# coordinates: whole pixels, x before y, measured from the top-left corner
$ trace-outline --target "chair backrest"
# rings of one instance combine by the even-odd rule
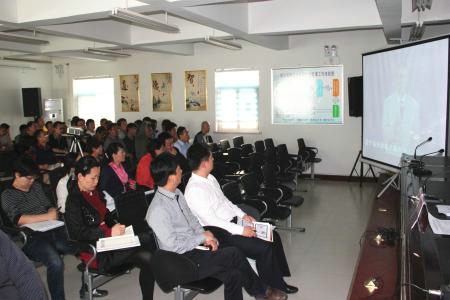
[[[53,199],[56,204],[57,200],[56,189],[60,179],[64,177],[66,174],[66,169],[63,167],[59,167],[49,171],[48,176],[49,174],[49,180],[51,188]]]
[[[219,141],[219,146],[221,150],[225,152],[231,147],[229,141],[227,139],[223,139]]]
[[[250,172],[240,177],[240,181],[242,185],[246,195],[251,197],[252,196],[257,196],[260,189],[260,186],[258,182],[256,174],[252,172]]]
[[[302,158],[303,161],[309,161],[314,159],[316,154],[315,153],[314,151],[309,151],[305,143],[303,138],[299,138],[297,139],[298,147],[298,156]]]
[[[115,197],[114,199],[118,220],[122,224],[129,226],[129,225],[133,225],[134,231],[137,232],[148,232],[149,228],[145,219],[148,207],[148,203],[144,191],[134,190],[130,190]]]
[[[264,139],[264,142],[266,149],[269,148],[275,148],[274,142],[272,138],[268,138]]]
[[[166,293],[172,292],[176,286],[195,281],[199,279],[199,274],[197,265],[186,257],[177,253],[163,250],[156,250],[151,257],[150,266],[153,272],[156,281],[159,287]]]
[[[241,156],[244,157],[249,157],[250,154],[254,152],[254,149],[252,144],[242,144],[241,147]]]
[[[276,148],[266,148],[264,156],[265,156],[265,161],[268,163],[272,164],[276,164],[277,162],[277,153]]]
[[[243,136],[235,136],[237,137],[233,137],[232,142],[233,140],[233,147],[239,148],[244,144],[244,140]]]
[[[6,188],[12,183],[14,179],[9,179],[7,180],[0,180],[0,225],[3,226],[10,227],[14,227],[13,223],[11,221],[4,210],[3,210],[1,198],[1,195]]]
[[[182,176],[181,181],[177,188],[183,193],[184,193],[186,186],[192,174],[192,172],[183,172]]]
[[[260,153],[264,153],[265,149],[264,141],[260,140],[257,141],[256,140],[254,144],[255,148],[255,152]]]
[[[283,171],[290,167],[291,165],[290,159],[286,144],[279,144],[277,146],[278,162],[281,169]]]
[[[265,163],[262,167],[263,181],[265,187],[271,188],[275,188],[277,187],[276,172],[277,174],[276,166],[272,164]]]
[[[239,148],[233,147],[228,149],[228,161],[232,162],[241,163],[241,149]]]
[[[218,145],[216,144],[218,143],[211,142],[213,143],[209,143],[207,144],[210,149],[211,152],[215,152],[219,150],[220,149]]]
[[[232,181],[227,183],[222,186],[222,190],[224,194],[232,203],[236,205],[244,203],[243,202],[242,195],[239,186],[238,182],[234,181]]]

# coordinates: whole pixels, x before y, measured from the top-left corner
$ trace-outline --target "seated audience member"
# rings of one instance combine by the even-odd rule
[[[10,188],[6,189],[2,194],[2,207],[13,224],[19,226],[26,224],[44,221],[54,220],[58,219],[58,213],[57,209],[46,196],[40,183],[34,181],[39,175],[39,169],[35,162],[28,158],[24,157],[14,162],[14,179]],[[77,245],[67,240],[67,236],[64,227],[60,227],[46,232],[34,232],[28,239],[23,249],[26,255],[32,260],[42,262],[47,268],[47,281],[52,300],[61,299],[65,299],[64,286],[64,263],[61,255],[77,253],[78,249]]]
[[[106,118],[102,118],[100,121],[100,126],[105,128],[106,129],[107,129],[107,125],[108,121]]]
[[[25,134],[20,137],[17,147],[19,154],[23,154],[28,153],[33,145],[35,145],[35,137],[34,135],[36,131],[36,126],[35,122],[31,121],[27,123],[27,126],[25,130]]]
[[[224,239],[219,241],[223,245],[231,245],[236,247],[242,251],[244,255],[256,260],[256,264],[259,276],[267,284],[288,293],[294,293],[298,291],[298,288],[289,285],[284,281],[283,276],[290,276],[290,272],[280,237],[276,231],[273,232],[273,242],[268,242],[257,238],[253,227],[237,225],[237,217],[249,223],[255,222],[255,219],[244,212],[238,207],[230,202],[223,193],[219,184],[214,176],[210,174],[213,168],[213,158],[209,148],[201,144],[195,144],[188,149],[188,157],[189,163],[192,169],[192,175],[187,184],[185,191],[186,200],[190,209],[203,226],[214,226],[219,227],[229,232]]]
[[[188,162],[186,158],[174,147],[173,138],[168,132],[162,132],[162,133],[158,135],[158,139],[160,139],[164,141],[164,143],[165,151],[170,153],[173,155],[175,155],[178,160],[183,172],[189,172],[190,170]]]
[[[150,124],[153,130],[153,134],[152,138],[156,138],[158,134],[157,125],[157,120],[155,119],[150,119]]]
[[[122,140],[127,136],[127,122],[125,118],[121,118],[117,120],[118,134],[118,138]]]
[[[80,128],[84,130],[86,129],[85,120],[81,118],[80,117],[76,123],[76,127]]]
[[[13,144],[10,135],[10,127],[8,124],[4,123],[3,122],[0,126],[0,152],[4,152],[13,150]]]
[[[101,164],[105,161],[104,153],[103,144],[94,137],[88,139],[86,147],[86,150],[89,155],[93,157]],[[101,128],[103,127],[98,127]]]
[[[77,116],[73,116],[70,122],[70,126],[73,127],[77,127],[78,120],[81,119]]]
[[[88,119],[86,122],[86,131],[85,133],[91,136],[95,136],[95,121],[92,119]]]
[[[123,149],[125,146],[122,141],[118,138],[118,132],[117,125],[114,123],[109,123],[107,126],[107,134],[106,138],[104,142],[104,148],[108,150],[108,146],[113,143],[118,143],[122,144]]]
[[[258,277],[251,268],[242,253],[234,247],[218,248],[217,240],[210,231],[205,231],[191,212],[187,205],[183,195],[177,188],[181,181],[181,169],[175,157],[168,153],[163,153],[155,158],[151,166],[151,171],[158,188],[148,210],[146,219],[156,236],[159,247],[164,250],[178,253],[190,259],[199,267],[199,280],[210,276],[220,280],[225,284],[224,295],[226,300],[243,300],[242,285],[250,295],[256,296],[256,299],[287,299],[286,294],[278,290],[266,286]],[[200,250],[196,248],[199,244],[210,247],[211,251]]]
[[[45,121],[43,116],[39,116],[35,118],[36,128],[38,130],[44,130],[42,131],[47,132],[47,129],[45,127]]]
[[[148,121],[143,121],[137,132],[135,139],[135,148],[136,160],[139,161],[141,157],[147,153],[147,147],[148,143],[151,143],[153,139],[153,129]]]
[[[24,254],[10,239],[4,232],[0,230],[0,299],[19,300],[27,299],[46,300],[47,297],[44,286],[33,264],[28,260]]]
[[[126,153],[124,149],[122,144],[116,143],[111,143],[107,149],[107,155],[110,162],[102,168],[101,173],[99,184],[99,189],[102,194],[105,191],[113,198],[118,195],[127,191],[128,190],[136,188],[136,183],[131,177],[125,169],[123,165],[125,161],[126,157]]]
[[[128,123],[126,127],[126,135],[123,139],[123,143],[124,143],[128,154],[132,160],[135,160],[135,139],[137,132],[137,127],[135,123]]]
[[[19,144],[21,137],[25,135],[26,133],[27,125],[25,124],[21,124],[19,127],[19,134],[15,136],[14,141],[15,144]]]
[[[146,188],[154,189],[154,181],[150,171],[151,163],[154,158],[161,153],[165,152],[164,140],[158,139],[153,143],[148,143],[148,153],[143,156],[140,160],[137,167],[136,174],[136,180],[137,184]]]
[[[189,132],[186,127],[180,126],[177,130],[177,134],[178,138],[176,142],[174,143],[174,147],[177,148],[180,153],[185,157],[187,157],[187,151],[190,146],[189,139],[190,139]]]
[[[61,213],[65,213],[65,206],[68,193],[68,185],[69,181],[74,180],[74,167],[79,154],[71,152],[66,155],[64,159],[64,168],[67,174],[59,180],[56,189],[57,201],[57,205]]]
[[[68,145],[66,137],[63,136],[64,130],[64,125],[62,122],[56,121],[53,126],[53,134],[49,136],[49,142],[48,142],[51,148],[54,153],[65,154],[68,152]]]
[[[49,137],[52,133],[53,135],[53,123],[52,121],[48,121],[46,122],[44,127],[46,128],[47,132],[49,135]]]
[[[168,125],[172,122],[168,119],[163,119],[161,123],[161,126],[162,132],[166,132],[167,130]]]
[[[57,160],[48,142],[48,134],[40,129],[35,132],[36,143],[33,147],[32,156],[35,160],[35,161],[41,169],[48,170],[50,165],[56,164]]]
[[[98,126],[95,133],[95,137],[103,146],[107,135],[107,131],[105,127],[101,126]]]
[[[166,130],[172,137],[174,142],[177,141],[177,124],[172,122],[171,122],[166,125]]]
[[[210,126],[208,122],[207,121],[203,121],[201,124],[201,131],[196,134],[194,138],[194,144],[198,143],[206,145],[206,144],[210,143],[214,142],[213,141],[210,135],[208,135],[210,131]]]
[[[75,174],[76,180],[73,185],[69,187],[69,194],[67,200],[65,217],[71,237],[80,242],[86,242],[94,244],[100,238],[123,235],[125,232],[125,226],[118,223],[114,220],[112,215],[105,205],[105,201],[96,188],[100,174],[100,165],[93,157],[85,156],[78,161],[75,166]],[[103,252],[98,253],[94,267],[102,272],[107,272],[112,269],[125,264],[130,264],[140,268],[139,281],[143,299],[153,299],[154,281],[153,275],[150,266],[150,259],[151,255],[150,250],[142,246],[133,248]],[[80,257],[86,264],[93,257],[89,252],[81,252]]]

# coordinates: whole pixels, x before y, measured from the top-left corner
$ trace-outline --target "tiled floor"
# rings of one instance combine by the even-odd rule
[[[306,227],[306,233],[291,233],[280,231],[292,273],[292,277],[287,279],[288,283],[298,286],[300,290],[299,294],[290,295],[288,299],[315,300],[342,300],[346,299],[351,282],[354,268],[359,252],[359,239],[364,231],[376,192],[377,186],[372,183],[365,183],[361,189],[357,183],[340,182],[319,180],[314,182],[308,181],[302,181],[302,188],[307,188],[309,192],[299,193],[305,197],[305,202],[300,208],[294,209],[293,225]],[[138,281],[138,270],[118,278],[103,286],[111,294],[105,299],[122,299],[133,300],[141,297]],[[78,292],[80,285],[80,274],[76,269],[77,260],[72,257],[66,257],[65,287],[67,299],[79,299]],[[210,295],[199,295],[194,299],[223,299],[223,288]],[[156,287],[154,299],[159,300],[174,299],[173,294],[164,294],[160,289]],[[45,269],[41,267],[39,271],[45,281]],[[253,299],[247,295],[245,299]]]

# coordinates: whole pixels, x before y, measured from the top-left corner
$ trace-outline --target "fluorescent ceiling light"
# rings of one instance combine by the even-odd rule
[[[115,57],[129,57],[132,55],[128,53],[127,53],[109,50],[105,49],[91,48],[86,48],[88,49],[84,51],[91,54],[93,54]]]
[[[25,58],[11,57],[2,57],[1,60],[13,61],[22,62],[35,63],[52,64],[52,61],[47,60],[29,59]]]
[[[146,16],[145,15],[128,10],[119,8],[115,8],[109,16],[118,20],[126,22],[134,25],[168,33],[177,33],[180,31],[178,26],[165,23],[155,20]]]
[[[32,37],[8,33],[0,32],[0,40],[5,41],[21,43],[39,45],[47,44],[50,42],[48,41],[39,39]]]
[[[0,64],[0,67],[5,68],[15,68],[25,70],[35,70],[37,69],[29,66],[22,66],[14,65]]]
[[[206,36],[205,39],[205,43],[207,43],[216,46],[231,50],[241,50],[242,48],[243,47],[239,44],[231,41],[224,40],[214,37],[210,36]]]

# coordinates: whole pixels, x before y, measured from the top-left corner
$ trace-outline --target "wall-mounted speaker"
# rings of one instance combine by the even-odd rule
[[[348,80],[348,88],[349,110],[349,115],[353,117],[362,117],[363,113],[363,79],[362,75],[357,77],[349,77]]]
[[[32,117],[41,116],[42,114],[41,88],[22,88],[22,95],[23,105],[24,117]]]

